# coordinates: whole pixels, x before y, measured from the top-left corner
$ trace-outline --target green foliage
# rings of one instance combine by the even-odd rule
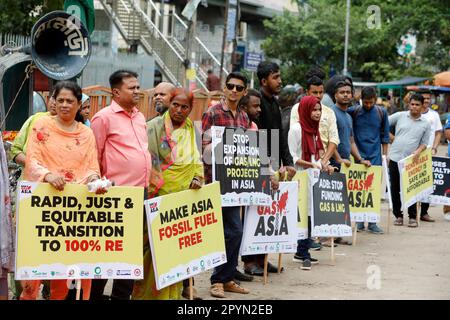
[[[32,27],[37,20],[43,15],[51,11],[63,9],[64,0],[0,0],[0,33],[9,33],[25,35],[30,35]]]
[[[348,69],[353,75],[369,80],[383,81],[390,80],[406,75],[431,75],[433,67],[439,70],[447,70],[450,66],[450,11],[448,7],[448,0],[431,0],[427,1],[415,0],[352,0],[349,33]],[[332,67],[338,71],[343,70],[345,26],[346,1],[338,0],[295,0],[299,7],[299,15],[287,12],[264,23],[269,35],[263,45],[266,55],[282,61],[283,78],[285,83],[305,82],[304,75],[311,65],[318,64],[327,71]],[[401,41],[401,37],[409,33],[416,35],[418,41],[425,44],[425,49],[416,60],[405,62],[398,58],[397,47]],[[367,9],[372,5],[377,5],[380,9],[380,21],[379,28],[368,28],[368,22],[372,17],[373,12]]]

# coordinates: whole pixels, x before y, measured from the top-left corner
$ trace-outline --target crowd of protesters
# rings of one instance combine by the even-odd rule
[[[223,89],[223,99],[205,111],[202,117],[201,153],[196,143],[197,131],[189,116],[193,108],[193,94],[164,81],[155,88],[153,101],[157,116],[148,122],[137,108],[140,87],[138,77],[134,71],[122,70],[114,72],[109,79],[112,95],[112,103],[98,112],[89,120],[89,98],[76,83],[65,81],[56,84],[48,104],[48,112],[34,114],[23,125],[9,154],[11,160],[24,167],[23,179],[48,183],[60,191],[68,183],[86,184],[104,177],[119,186],[135,186],[145,188],[145,199],[191,189],[199,189],[206,183],[212,182],[211,165],[205,158],[210,158],[211,150],[210,126],[220,126],[256,130],[267,130],[268,142],[267,148],[273,171],[271,179],[273,189],[277,189],[279,179],[291,180],[297,171],[314,168],[330,173],[337,172],[344,166],[360,163],[368,167],[382,164],[382,156],[386,156],[388,160],[395,225],[403,225],[403,214],[401,210],[399,161],[412,154],[415,159],[428,146],[435,155],[443,130],[437,113],[430,108],[430,92],[412,94],[408,101],[408,110],[389,115],[385,107],[376,104],[377,92],[373,87],[364,87],[360,99],[355,99],[355,90],[351,77],[336,75],[326,80],[324,71],[314,65],[301,82],[306,84],[304,92],[300,85],[282,86],[282,76],[279,66],[273,62],[263,61],[258,66],[259,91],[248,88],[248,79],[238,71],[228,74],[222,89],[218,78],[209,73],[208,84],[213,90]],[[250,293],[241,283],[263,275],[264,255],[243,256],[243,272],[239,271],[239,250],[243,233],[242,207],[222,207],[227,262],[215,268],[211,275],[211,297],[226,298],[228,292],[242,294]],[[82,280],[83,300],[176,299],[189,297],[187,281],[177,283],[161,290],[156,290],[150,245],[144,235],[144,277],[141,281],[114,279],[110,296],[105,295],[106,279]],[[2,234],[0,285],[0,297],[8,297],[7,273],[12,270],[12,222],[3,215],[0,223]],[[301,263],[301,269],[308,270],[319,261],[311,256],[310,250],[320,250],[322,246],[329,244],[326,239],[311,238],[311,221],[308,222],[308,239],[299,240],[293,261]],[[41,281],[21,281],[10,287],[16,299],[36,299],[39,295]],[[65,280],[53,280],[46,285],[49,299],[67,299],[70,295]],[[3,193],[7,184],[7,176],[5,152],[0,143],[2,200],[2,213],[11,210]],[[357,224],[357,230],[383,235],[383,230],[375,223],[369,223],[367,227],[362,222]],[[417,227],[416,206],[412,205],[408,210],[408,227]],[[428,205],[421,205],[421,221],[435,222],[428,212]],[[278,266],[268,263],[268,272],[278,272]],[[450,140],[450,124],[448,120],[445,129],[446,138]],[[450,216],[450,207],[444,207],[444,212]],[[96,193],[106,193],[107,189],[99,188]],[[337,243],[350,244],[343,239],[338,239]],[[144,222],[144,234],[149,233]],[[194,289],[194,298],[200,298]]]

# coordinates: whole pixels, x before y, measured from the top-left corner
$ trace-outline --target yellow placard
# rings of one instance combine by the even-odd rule
[[[191,81],[194,81],[196,77],[196,70],[191,68],[186,70],[186,78]]]
[[[86,185],[67,184],[61,193],[47,183],[21,181],[18,187],[18,204],[16,262],[16,279],[57,279],[76,278],[81,279],[100,278],[141,279],[143,268],[143,187],[111,187],[105,195],[98,195],[88,192]]]
[[[159,197],[145,201],[150,242],[157,289],[160,289],[220,265],[226,262],[225,244],[222,215],[220,187],[220,183],[217,182],[204,186],[199,190],[188,190]]]
[[[413,162],[413,157],[410,156],[398,162],[401,179],[401,192],[402,206],[403,210],[408,207],[433,193],[433,178],[432,157],[431,148],[428,148],[420,154],[417,162]]]
[[[298,181],[298,220],[298,230],[299,234],[298,239],[304,239],[308,238],[308,221],[309,203],[308,199],[310,198],[310,191],[308,171],[305,170],[297,172],[292,181]]]
[[[376,166],[366,167],[365,165],[352,163],[350,167],[343,165],[340,171],[346,175],[348,198],[351,217],[352,221],[361,222],[371,222],[375,223],[380,221],[381,203],[382,166]]]

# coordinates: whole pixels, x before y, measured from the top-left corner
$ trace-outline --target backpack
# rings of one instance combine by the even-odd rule
[[[382,107],[378,105],[374,105],[374,107],[377,112],[379,119],[381,123],[381,134],[383,137],[384,133],[384,116],[383,107]],[[355,120],[362,109],[363,108],[361,105],[357,105],[355,108],[354,113],[353,111],[352,116],[353,120]]]

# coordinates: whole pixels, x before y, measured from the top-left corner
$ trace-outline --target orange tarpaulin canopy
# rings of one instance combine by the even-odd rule
[[[447,72],[442,72],[434,76],[434,85],[437,86],[441,86],[450,87],[450,71],[445,71]]]

